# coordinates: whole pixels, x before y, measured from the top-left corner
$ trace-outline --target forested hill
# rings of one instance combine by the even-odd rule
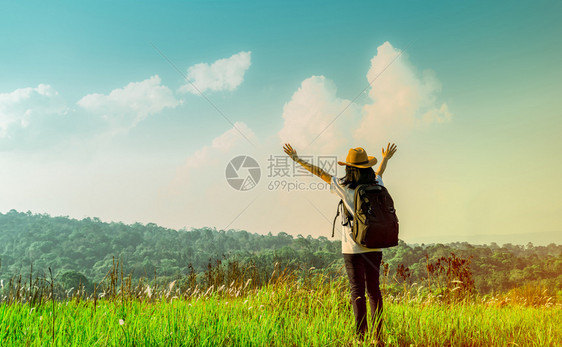
[[[54,217],[44,214],[21,213],[13,210],[5,214],[0,214],[0,237],[1,277],[5,278],[10,275],[28,272],[31,262],[35,271],[46,271],[50,267],[56,272],[68,270],[79,271],[92,280],[100,280],[111,266],[114,258],[123,262],[126,272],[134,271],[135,276],[153,277],[155,270],[158,275],[172,275],[186,272],[190,263],[196,271],[204,271],[211,260],[236,257],[241,260],[268,251],[277,251],[279,257],[300,261],[299,256],[304,255],[324,259],[319,262],[313,262],[315,266],[321,267],[340,257],[340,242],[331,242],[326,237],[314,238],[293,237],[284,233],[275,236],[254,234],[241,230],[218,231],[212,228],[205,228],[188,230],[176,230],[164,228],[152,223],[127,225],[120,223],[104,223],[97,218],[78,220],[62,217]],[[301,259],[309,263],[313,259]]]
[[[161,227],[151,223],[127,225],[120,223],[105,223],[96,218],[77,220],[66,217],[53,217],[43,214],[22,213],[13,210],[5,214],[0,213],[0,278],[5,280],[18,275],[28,276],[32,263],[34,274],[46,274],[50,267],[56,275],[73,270],[85,275],[89,281],[99,282],[112,266],[114,259],[121,261],[125,274],[133,272],[133,277],[171,279],[192,272],[205,272],[210,261],[235,259],[242,264],[250,262],[266,271],[272,270],[275,262],[292,267],[342,269],[341,243],[322,237],[294,237],[285,233],[261,235],[238,230],[217,230],[209,228],[186,230],[174,230]],[[505,245],[476,246],[464,243],[421,245],[408,245],[402,242],[398,246],[384,251],[383,260],[390,265],[391,273],[401,264],[410,268],[413,281],[426,273],[426,254],[431,259],[447,256],[452,252],[466,259],[472,257],[470,266],[475,278],[476,288],[483,292],[508,289],[527,281],[542,281],[552,287],[562,282],[562,246],[554,244],[536,247],[531,244],[525,246]]]
[[[105,223],[96,218],[79,220],[62,217],[53,217],[43,214],[20,213],[13,210],[5,214],[0,214],[0,237],[1,277],[5,278],[9,275],[28,272],[31,262],[35,271],[45,271],[50,267],[57,272],[68,270],[79,271],[92,280],[100,280],[111,266],[115,258],[125,264],[125,272],[134,271],[135,276],[152,276],[156,270],[159,275],[170,275],[186,272],[189,264],[197,271],[205,270],[210,260],[222,259],[226,257],[245,257],[268,250],[279,250],[287,246],[293,246],[284,250],[287,256],[295,256],[292,251],[303,248],[316,252],[324,250],[326,256],[339,255],[340,243],[330,242],[324,236],[318,239],[308,238],[295,238],[284,233],[275,236],[254,234],[243,231],[230,230],[226,231],[209,228],[193,229],[188,231],[168,229],[152,223],[127,225],[120,223]]]

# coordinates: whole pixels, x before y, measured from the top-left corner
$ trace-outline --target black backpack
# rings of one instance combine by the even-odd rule
[[[336,216],[333,223],[332,237],[334,236],[335,222],[340,213],[343,208],[342,223],[343,226],[351,224],[352,230],[352,236],[355,242],[367,248],[386,248],[398,245],[398,238],[399,226],[393,201],[385,186],[374,184],[364,184],[358,185],[355,189],[354,197],[355,219],[347,210],[341,199],[339,203]]]

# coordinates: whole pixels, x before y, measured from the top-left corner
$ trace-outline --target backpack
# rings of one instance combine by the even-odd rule
[[[352,229],[352,236],[355,242],[367,248],[386,248],[398,245],[398,238],[399,226],[393,201],[388,191],[384,186],[375,183],[371,184],[364,184],[358,185],[355,189],[354,197],[355,219],[345,207],[342,199],[338,205],[337,213],[333,223],[332,238],[334,235],[335,223],[337,218],[340,214],[340,210],[343,210],[342,221],[342,225],[351,225]]]

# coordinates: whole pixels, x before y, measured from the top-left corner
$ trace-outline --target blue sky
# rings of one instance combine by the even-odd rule
[[[98,216],[103,220],[153,222],[173,228],[207,226],[236,228],[261,233],[284,231],[295,234],[329,235],[329,220],[338,201],[326,191],[272,192],[266,188],[273,178],[264,177],[254,191],[240,192],[229,187],[223,175],[228,161],[241,153],[257,158],[265,174],[268,157],[282,155],[280,143],[290,140],[302,154],[333,154],[343,159],[349,147],[363,146],[380,159],[380,147],[392,140],[400,147],[384,178],[397,203],[405,240],[416,242],[438,237],[477,242],[480,235],[560,232],[561,220],[559,162],[561,120],[562,28],[557,22],[562,5],[557,2],[345,2],[274,2],[168,1],[147,3],[131,2],[35,2],[3,3],[0,18],[0,212],[12,209],[76,217]],[[189,91],[183,75],[189,75],[207,98]],[[219,218],[202,208],[218,199]],[[388,67],[361,96],[369,81],[383,67]],[[153,48],[159,50],[180,70],[181,74]],[[330,127],[326,127],[344,108],[349,107]],[[257,145],[251,146],[240,134],[240,130]],[[309,140],[319,135],[318,141],[308,147]]]

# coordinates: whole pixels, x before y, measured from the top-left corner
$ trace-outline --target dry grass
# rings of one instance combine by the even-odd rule
[[[159,284],[143,279],[135,283],[122,272],[119,262],[115,262],[105,278],[91,293],[80,287],[64,291],[53,277],[37,279],[30,276],[28,283],[20,277],[12,280],[5,288],[0,305],[0,345],[120,345],[237,346],[329,346],[358,345],[353,333],[354,325],[348,291],[348,282],[343,272],[328,273],[315,269],[286,269],[276,264],[273,273],[259,273],[255,267],[217,261],[200,276],[190,273],[169,283]],[[465,263],[453,259],[442,260],[424,284],[409,284],[406,268],[391,276],[383,267],[381,284],[384,292],[384,341],[391,346],[482,346],[486,345],[555,346],[562,340],[562,306],[543,289],[528,286],[495,296],[480,297],[468,286],[462,285],[471,281],[464,269]]]

